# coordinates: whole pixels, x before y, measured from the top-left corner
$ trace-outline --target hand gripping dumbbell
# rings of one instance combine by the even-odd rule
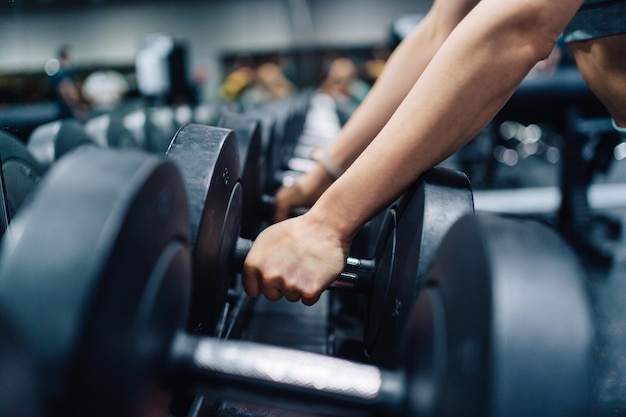
[[[58,163],[27,207],[18,215],[2,243],[0,257],[0,311],[32,351],[44,385],[42,406],[49,416],[166,415],[170,393],[191,388],[217,396],[311,410],[337,415],[458,416],[480,417],[584,415],[594,403],[590,383],[594,343],[589,305],[584,293],[584,279],[574,256],[553,231],[536,223],[520,223],[508,219],[474,216],[464,217],[446,234],[406,327],[401,366],[393,370],[307,353],[256,344],[194,336],[184,331],[191,288],[191,244],[187,202],[180,173],[173,163],[143,154],[84,147]]]
[[[257,110],[254,114],[229,112],[223,113],[217,123],[217,127],[233,130],[237,138],[241,166],[242,202],[241,237],[253,239],[273,219],[276,208],[276,201],[273,195],[267,194],[265,190],[270,189],[274,190],[278,183],[282,185],[283,181],[274,183],[276,178],[289,176],[292,180],[303,173],[283,171],[277,167],[278,171],[268,173],[266,152],[269,146],[264,144],[272,135],[267,130],[268,119],[272,116]],[[384,215],[380,214],[365,224],[355,238],[351,247],[351,252],[357,256],[373,256],[376,244],[376,238],[379,234]],[[306,212],[309,207],[297,207],[290,211],[290,216],[297,216]],[[431,180],[437,185],[440,181],[435,177]],[[469,182],[464,187],[469,189]]]
[[[419,287],[419,283],[444,233],[460,216],[473,212],[472,192],[466,177],[459,173],[447,170],[435,170],[426,174],[407,191],[384,215],[373,259],[348,258],[343,275],[330,287],[367,295],[369,303],[365,333],[366,349],[370,355],[374,352],[381,330],[388,340],[396,341],[401,333],[410,307]],[[194,289],[192,295],[191,328],[212,330],[222,311],[230,283],[241,269],[247,249],[252,242],[239,236],[242,214],[242,197],[246,184],[239,181],[240,176],[237,138],[232,130],[192,124],[181,128],[170,144],[166,157],[175,161],[181,169],[189,202],[192,241],[194,250]],[[404,260],[401,268],[396,268],[396,257]]]

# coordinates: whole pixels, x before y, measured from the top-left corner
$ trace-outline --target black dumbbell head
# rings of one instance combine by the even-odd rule
[[[393,266],[381,274],[385,277],[379,282],[370,302],[368,329],[365,336],[366,350],[376,363],[385,366],[396,366],[399,358],[398,349],[414,302],[422,286],[423,277],[433,261],[442,239],[455,222],[463,216],[474,213],[472,190],[468,178],[460,172],[442,168],[433,168],[421,176],[392,207],[396,217],[393,232],[394,245]],[[390,258],[390,254],[382,253],[382,259]]]
[[[412,401],[420,402],[415,407],[423,416],[553,416],[587,415],[591,398],[592,354],[594,334],[589,301],[586,294],[584,274],[574,254],[554,231],[540,223],[483,214],[463,218],[455,224],[443,240],[432,267],[425,277],[424,289],[420,294],[407,333],[409,340],[406,346],[407,372],[420,378],[409,378]]]
[[[50,415],[141,415],[145,406],[168,408],[161,390],[154,382],[168,353],[174,332],[183,327],[186,319],[190,289],[190,246],[187,203],[182,180],[174,164],[136,152],[121,152],[85,147],[69,155],[51,170],[45,184],[13,222],[3,242],[0,257],[0,303],[7,317],[36,356],[38,369],[45,384],[44,409],[51,410]]]
[[[234,133],[230,130],[195,124],[189,124],[182,127],[173,138],[165,157],[175,162],[181,170],[188,202],[193,252],[193,296],[190,317],[190,329],[205,334],[213,334],[225,304],[229,286],[233,278],[230,269],[230,258],[234,250],[241,225],[242,191],[237,139]]]
[[[28,197],[35,190],[41,179],[42,171],[39,164],[20,140],[12,135],[0,130],[0,156],[2,159],[2,167],[4,176],[9,217],[12,218]]]

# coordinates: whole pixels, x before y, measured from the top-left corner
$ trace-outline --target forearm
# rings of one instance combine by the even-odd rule
[[[383,71],[364,100],[345,125],[328,152],[332,159],[345,168],[349,167],[365,148],[369,145],[376,135],[388,121],[394,112],[413,86],[441,45],[458,22],[440,19],[437,11],[434,7],[414,31],[398,46],[386,63]]]
[[[451,34],[388,122],[371,144],[352,165],[350,169],[323,194],[309,213],[311,220],[325,219],[343,240],[349,240],[366,221],[392,201],[422,173],[442,160],[473,138],[492,118],[504,104],[534,64],[548,54],[561,31],[580,4],[582,0],[553,2],[483,0]]]
[[[398,46],[388,60],[383,71],[362,103],[355,111],[327,151],[328,155],[336,164],[345,169],[351,165],[376,136],[387,122],[411,89],[441,45],[463,16],[459,13],[451,14],[436,3],[433,8],[414,31]],[[312,205],[317,199],[335,180],[321,165],[316,165],[312,171],[300,178],[297,184],[299,194],[306,196],[303,200]],[[282,220],[284,216],[283,212],[276,220]],[[462,0],[472,4],[473,0]]]
[[[349,167],[380,131],[408,93],[450,33],[479,0],[436,0],[430,10],[418,26],[396,49],[387,62],[383,71],[366,98],[343,128],[327,152],[328,157],[342,169]],[[336,176],[318,163],[313,169],[298,180],[296,186],[278,193],[275,220],[280,221],[286,219],[291,206],[311,206],[334,181]]]

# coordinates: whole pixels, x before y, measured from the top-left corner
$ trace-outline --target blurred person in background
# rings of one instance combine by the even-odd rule
[[[73,51],[71,45],[64,45],[59,48],[56,58],[50,60],[46,63],[45,70],[49,78],[50,89],[54,99],[58,102],[60,111],[59,118],[68,118],[72,117],[82,121],[86,119],[90,111],[90,107],[81,95],[81,91],[76,81],[73,66]]]
[[[339,102],[349,100],[359,103],[363,100],[369,90],[369,86],[359,78],[358,69],[355,63],[350,59],[341,57],[333,59],[329,65],[327,74],[320,86],[319,90],[329,95]]]

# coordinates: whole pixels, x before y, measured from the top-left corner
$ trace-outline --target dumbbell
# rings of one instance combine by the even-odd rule
[[[308,159],[313,149],[322,147],[323,148],[328,147],[336,138],[340,132],[342,124],[339,117],[336,101],[330,96],[324,93],[318,92],[311,97],[309,108],[307,112],[303,130],[293,150],[293,157],[300,159]]]
[[[167,148],[172,134],[165,126],[167,118],[166,110],[162,108],[153,108],[145,107],[144,102],[128,102],[111,111],[111,117],[120,120],[122,124],[132,135],[137,146],[142,149],[159,154],[163,154]]]
[[[473,197],[467,178],[459,173],[447,170],[433,170],[422,177],[398,202],[387,210],[382,222],[373,259],[348,258],[343,275],[330,287],[367,295],[369,300],[367,324],[365,330],[366,350],[372,355],[376,350],[382,328],[389,340],[396,340],[402,332],[403,324],[426,267],[430,262],[443,235],[456,219],[473,211]],[[184,179],[190,213],[194,275],[190,320],[193,328],[206,333],[212,332],[222,312],[230,284],[241,268],[246,251],[251,245],[250,240],[240,238],[239,233],[242,215],[242,189],[246,186],[239,181],[240,176],[237,138],[232,130],[200,125],[190,124],[181,128],[170,144],[166,157],[175,161],[180,168]],[[409,260],[400,268],[396,268],[395,256]],[[386,353],[381,356],[394,356]]]
[[[247,238],[252,238],[256,236],[265,221],[273,216],[274,204],[273,198],[265,193],[266,185],[266,160],[262,140],[262,126],[258,118],[232,112],[223,114],[215,125],[218,127],[233,130],[237,139],[242,187],[242,206],[241,235]]]
[[[7,215],[10,220],[20,208],[25,201],[41,181],[42,171],[38,163],[28,150],[24,144],[16,137],[7,132],[0,130],[0,157],[2,160],[2,167],[6,197]]]
[[[276,186],[271,184],[274,178],[282,175],[277,172],[273,172],[268,179],[267,175],[265,147],[263,145],[263,133],[262,118],[238,113],[229,112],[221,115],[215,126],[227,129],[233,130],[237,138],[239,155],[240,156],[243,206],[241,233],[242,237],[251,238],[255,237],[258,233],[274,215],[276,204],[274,196],[266,193],[265,189],[272,189]],[[305,207],[292,210],[292,215],[296,216],[304,213],[308,209]]]
[[[174,163],[145,154],[83,147],[55,165],[27,208],[21,211],[2,243],[0,257],[0,310],[34,353],[44,385],[42,405],[48,416],[166,415],[171,392],[192,388],[220,397],[338,415],[513,417],[521,416],[560,417],[585,414],[590,408],[590,383],[592,354],[603,357],[603,351],[594,350],[591,313],[584,289],[584,278],[574,254],[554,232],[538,223],[521,223],[510,219],[482,216],[465,216],[446,234],[406,327],[401,366],[394,370],[308,353],[251,343],[194,336],[184,332],[191,288],[191,243],[185,183]]]
[[[265,104],[262,108],[253,108],[245,109],[240,113],[259,120],[261,124],[262,148],[265,159],[265,187],[263,191],[267,194],[273,194],[277,186],[283,183],[277,173],[281,173],[285,170],[284,161],[291,156],[296,142],[302,131],[304,123],[304,116],[307,110],[310,92],[306,91],[297,96],[284,100]]]
[[[269,177],[283,168],[284,161],[291,156],[295,144],[303,129],[305,115],[307,111],[311,93],[308,89],[296,95],[284,100],[267,103],[263,106],[262,111],[271,113],[275,117],[274,131],[267,150],[267,158],[268,178],[271,182],[268,185],[272,186],[274,177]],[[268,188],[268,192],[272,191]]]
[[[85,132],[92,138],[97,145],[103,148],[140,148],[140,145],[133,134],[124,124],[123,120],[112,113],[110,112],[96,115],[90,118],[85,122],[84,127]]]
[[[96,145],[93,139],[84,131],[82,123],[74,119],[61,119],[41,125],[34,129],[27,141],[27,148],[39,164],[42,170],[47,170],[52,163],[67,153],[82,145]]]

